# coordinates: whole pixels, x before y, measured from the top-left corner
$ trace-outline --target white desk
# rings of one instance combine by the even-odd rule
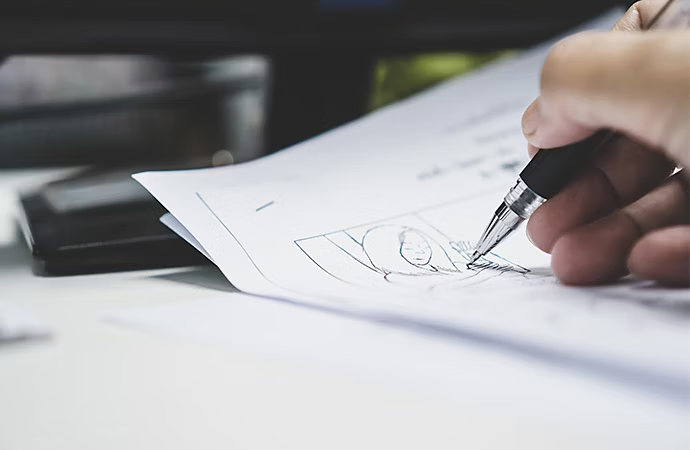
[[[0,347],[0,450],[68,449],[235,449],[278,448],[320,449],[353,448],[389,449],[494,448],[558,449],[573,448],[689,448],[690,438],[682,410],[632,399],[620,407],[633,414],[648,408],[649,422],[644,422],[645,415],[610,417],[610,424],[570,420],[567,403],[544,406],[563,418],[559,425],[546,428],[537,420],[504,413],[499,404],[490,415],[467,405],[442,401],[399,388],[355,380],[344,375],[241,352],[236,353],[119,328],[99,319],[104,312],[139,305],[150,305],[209,296],[225,285],[213,270],[198,271],[188,275],[169,275],[175,271],[141,272],[66,278],[40,278],[32,276],[24,248],[11,237],[8,202],[11,196],[0,194],[0,298],[35,312],[55,330],[54,340]],[[0,189],[15,186],[18,180],[0,172]]]

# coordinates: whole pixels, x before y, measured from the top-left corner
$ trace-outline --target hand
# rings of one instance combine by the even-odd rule
[[[523,131],[528,141],[531,156],[540,148],[554,148],[585,138],[601,128],[614,129],[623,135],[599,153],[591,168],[535,212],[528,224],[527,231],[533,243],[542,250],[551,253],[553,273],[566,284],[594,284],[610,281],[629,273],[663,283],[688,285],[690,281],[690,204],[687,169],[673,174],[676,165],[690,167],[690,31],[641,31],[665,2],[661,0],[644,0],[631,8],[610,33],[583,33],[560,42],[550,52],[542,72],[540,97],[528,108],[523,117]]]

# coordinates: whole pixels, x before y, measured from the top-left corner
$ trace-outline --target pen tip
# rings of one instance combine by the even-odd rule
[[[473,264],[482,256],[480,252],[478,251],[474,251],[467,265],[469,266]]]

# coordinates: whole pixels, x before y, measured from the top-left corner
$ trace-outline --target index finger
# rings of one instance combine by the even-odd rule
[[[690,117],[690,66],[688,62],[690,51],[690,31],[656,31],[644,33],[585,33],[563,40],[551,50],[542,70],[540,98],[523,115],[523,132],[531,144],[543,148],[559,147],[585,138],[598,129],[606,128],[621,132],[685,165],[690,163],[687,152],[688,132],[687,124]]]
[[[641,31],[647,29],[661,11],[669,5],[673,0],[640,0],[632,5],[613,27],[612,31],[629,31],[627,32]],[[591,133],[592,130],[585,127],[581,127],[573,126],[571,130],[573,140],[581,139]],[[528,153],[531,159],[538,151],[540,148],[530,143],[528,145]],[[528,116],[531,111],[538,108],[539,97],[526,109],[525,116]]]

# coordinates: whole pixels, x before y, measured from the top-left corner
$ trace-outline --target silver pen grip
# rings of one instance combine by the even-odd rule
[[[494,214],[490,223],[482,235],[469,262],[472,263],[482,256],[488,253],[508,236],[518,229],[521,224],[532,215],[534,211],[547,200],[537,194],[528,187],[520,177],[505,197],[503,201]]]
[[[509,191],[504,198],[504,204],[523,219],[528,219],[538,207],[542,205],[547,200],[540,196],[530,189],[524,181],[520,178],[518,178],[517,182]]]

